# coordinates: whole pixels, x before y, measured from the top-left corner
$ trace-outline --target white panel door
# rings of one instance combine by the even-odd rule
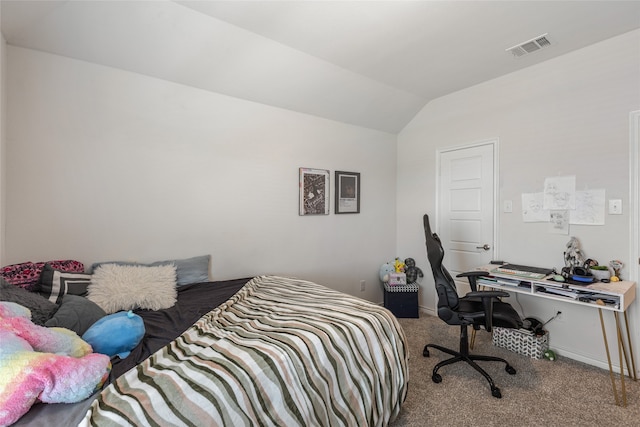
[[[496,174],[494,168],[497,141],[490,141],[479,145],[439,152],[438,232],[445,251],[444,265],[453,276],[461,272],[468,271],[491,261],[494,253],[494,218]]]

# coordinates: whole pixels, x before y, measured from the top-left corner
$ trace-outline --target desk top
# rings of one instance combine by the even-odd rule
[[[526,277],[521,277],[508,274],[503,274],[491,271],[498,266],[491,264],[478,267],[477,270],[489,272],[490,277],[505,279],[517,283],[509,284],[505,284],[505,282],[498,282],[494,284],[481,283],[487,285],[504,289],[510,291],[563,300],[569,302],[582,303],[588,305],[595,305],[602,308],[619,311],[625,311],[635,298],[635,293],[636,283],[631,281],[622,281],[606,283],[600,282],[596,282],[589,284],[572,284],[551,280],[552,274],[540,279],[534,279]],[[580,294],[590,294],[588,293],[608,295],[611,296],[619,302],[616,304],[608,305],[604,305],[594,302],[586,302],[579,298]],[[553,295],[551,296],[546,292],[538,292],[542,290],[552,289],[565,290],[576,294],[575,298],[568,296]],[[519,286],[518,282],[529,286]]]

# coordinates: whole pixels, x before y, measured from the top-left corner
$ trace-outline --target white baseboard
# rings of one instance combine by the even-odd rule
[[[564,348],[560,347],[554,347],[553,349],[557,356],[564,357],[584,363],[593,366],[598,367],[602,369],[609,370],[608,362],[595,359],[578,354]],[[618,376],[620,372],[620,365],[616,364],[614,360],[612,360],[612,367],[614,375]],[[629,374],[627,368],[624,373]]]
[[[434,309],[419,305],[419,312],[422,313],[433,316],[436,316],[437,318],[437,313]]]

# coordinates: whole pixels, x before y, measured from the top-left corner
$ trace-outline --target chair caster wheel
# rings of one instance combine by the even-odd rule
[[[442,379],[441,375],[434,373],[432,376],[432,381],[435,383],[441,383]]]
[[[500,389],[497,387],[493,387],[491,390],[492,396],[497,398],[501,398],[502,397]]]
[[[429,350],[427,346],[425,346],[423,350],[423,357],[429,357],[430,355]]]
[[[505,368],[506,372],[511,375],[515,375],[516,374],[516,370],[510,365],[507,365]]]

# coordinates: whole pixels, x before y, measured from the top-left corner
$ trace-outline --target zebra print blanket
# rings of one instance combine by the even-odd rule
[[[204,316],[178,338],[108,386],[91,406],[81,425],[110,426],[134,425],[139,426],[384,426],[396,417],[407,392],[407,345],[404,333],[394,317],[384,308],[311,282],[270,276],[255,277],[229,300]]]

